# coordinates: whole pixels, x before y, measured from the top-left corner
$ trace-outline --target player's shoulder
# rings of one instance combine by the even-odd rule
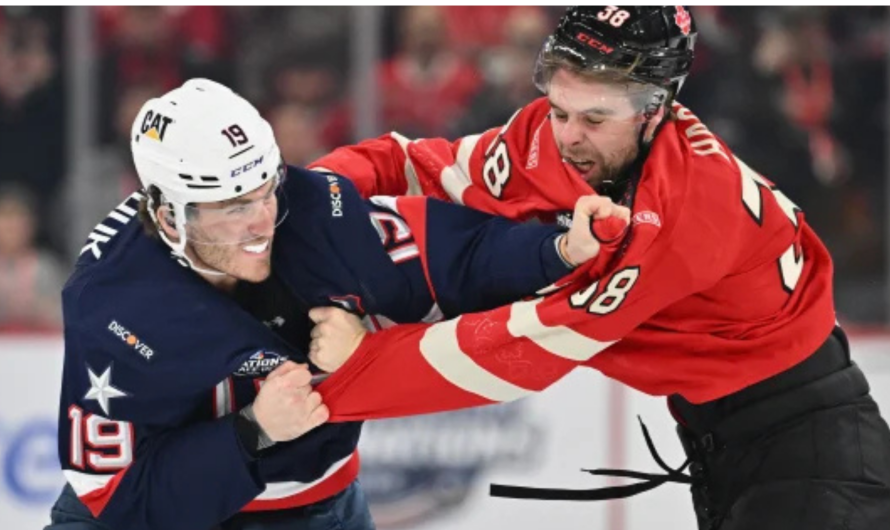
[[[75,269],[87,268],[95,265],[101,267],[107,263],[115,261],[126,255],[142,231],[138,211],[140,202],[144,197],[142,192],[137,191],[126,198],[97,223],[87,235],[75,265]]]
[[[96,286],[121,285],[130,288],[142,288],[147,292],[152,291],[148,285],[180,279],[182,266],[174,260],[168,247],[159,240],[148,235],[142,225],[136,211],[141,194],[134,193],[112,211],[92,229],[75,264],[74,269],[63,290],[63,298],[78,297],[85,293],[91,293],[97,290]]]
[[[143,313],[160,312],[168,316],[178,314],[187,321],[192,315],[189,300],[199,302],[205,298],[202,294],[206,292],[204,282],[196,274],[174,258],[164,243],[145,234],[141,226],[130,224],[116,236],[121,238],[103,251],[99,259],[82,257],[62,291],[62,299],[66,329],[86,329],[89,334],[97,323],[104,326],[111,322],[98,322],[98,315],[131,315],[135,317]]]
[[[512,139],[511,145],[529,148],[537,132],[546,121],[550,111],[550,105],[546,97],[541,97],[516,110],[507,123],[496,129],[500,133]]]
[[[253,337],[265,337],[267,330],[260,321],[251,318],[228,296],[204,280],[195,271],[183,266],[162,249],[151,252],[134,252],[134,260],[118,261],[116,267],[105,267],[72,279],[66,287],[62,296],[65,333],[66,363],[85,363],[99,368],[114,363],[116,375],[145,397],[157,395],[157,388],[147,388],[142,382],[187,391],[191,384],[182,377],[197,370],[203,370],[202,376],[195,376],[194,383],[215,384],[232,368],[222,354],[232,349],[247,352],[249,344],[256,351]],[[158,243],[149,239],[145,245]]]
[[[673,119],[664,126],[653,143],[643,169],[642,182],[638,194],[643,195],[647,210],[654,211],[665,225],[674,225],[682,219],[687,226],[719,226],[728,233],[732,233],[733,227],[744,222],[744,211],[741,207],[741,175],[738,162],[729,147],[686,107],[675,103]],[[684,235],[695,231],[683,230]]]
[[[545,97],[539,97],[528,104],[519,111],[524,119],[537,123],[548,116],[551,108],[548,99]]]
[[[298,207],[302,214],[338,219],[343,217],[346,212],[345,204],[362,203],[362,198],[355,185],[350,179],[341,175],[327,170],[309,169],[289,165],[286,179],[283,186],[287,208]]]
[[[505,158],[497,151],[500,145],[505,145],[507,150],[503,153],[509,160],[505,163],[500,161],[497,167],[506,167],[502,178],[493,179],[501,184],[496,188],[501,188],[507,179],[522,175],[541,166],[541,160],[549,155],[549,144],[553,143],[549,136],[548,118],[551,108],[547,98],[541,97],[517,110],[505,124],[487,131],[479,138],[482,149],[483,160],[501,160]],[[492,187],[492,192],[498,199],[503,198]],[[516,186],[512,186],[508,193],[517,193]]]
[[[740,169],[737,159],[729,147],[694,114],[687,108],[675,103],[674,110],[674,118],[661,131],[652,146],[644,171],[661,185],[680,189],[678,195],[687,200],[720,201],[737,199],[740,187]]]

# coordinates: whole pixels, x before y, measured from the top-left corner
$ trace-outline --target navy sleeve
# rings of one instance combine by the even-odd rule
[[[229,415],[218,420],[198,423],[157,436],[143,445],[133,462],[121,475],[121,479],[97,519],[112,528],[126,528],[130,530],[145,530],[162,528],[166,530],[188,530],[196,528],[211,528],[233,515],[265,489],[258,475],[257,463],[241,445],[234,426],[234,415]]]
[[[572,267],[563,261],[558,252],[557,239],[564,231],[555,225],[521,224],[462,206],[424,197],[390,198],[375,197],[371,201],[378,207],[385,206],[398,213],[409,224],[419,254],[423,261],[426,280],[442,313],[447,316],[489,309],[523,298],[551,285],[572,271]]]
[[[564,231],[552,225],[521,224],[464,207],[434,199],[427,199],[427,237],[426,252],[429,276],[440,308],[446,316],[489,309],[518,300],[550,285],[571,272],[572,268],[561,259],[555,241]]]
[[[69,482],[96,518],[110,528],[134,530],[190,530],[213,527],[234,514],[265,489],[257,461],[240,443],[233,410],[213,420],[213,389],[241,366],[255,351],[285,352],[273,334],[226,299],[215,300],[217,292],[196,282],[163,281],[144,283],[137,278],[67,290],[63,297],[68,318],[62,415],[77,411],[84,418],[79,437],[65,420],[59,434],[62,465]],[[72,463],[67,448],[83,443],[83,435],[98,418],[103,424],[98,428],[126,433],[116,446],[93,453],[88,445],[84,460]]]

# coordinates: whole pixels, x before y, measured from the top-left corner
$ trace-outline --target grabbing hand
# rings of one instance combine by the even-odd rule
[[[310,334],[311,340],[309,351],[309,358],[316,366],[328,372],[333,372],[340,368],[352,355],[357,349],[365,335],[366,330],[359,319],[353,314],[336,307],[318,307],[310,310],[309,317],[316,324]]]
[[[306,365],[287,361],[270,373],[265,379],[253,404],[253,412],[258,424],[273,442],[277,442],[293,440],[327,421],[330,414],[319,393],[313,391],[310,385],[311,375]]]
[[[598,256],[602,243],[610,243],[622,237],[630,221],[630,210],[626,207],[614,204],[607,196],[589,195],[578,198],[573,215],[572,226],[561,241],[560,252],[565,260],[576,266]]]

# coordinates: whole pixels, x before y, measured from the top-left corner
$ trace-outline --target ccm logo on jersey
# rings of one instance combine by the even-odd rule
[[[342,198],[341,191],[337,177],[330,175],[326,175],[329,185],[329,190],[331,202],[332,217],[342,217],[343,214],[342,209]]]
[[[107,328],[110,331],[128,345],[147,360],[151,360],[154,355],[153,350],[144,343],[139,340],[137,336],[114,320],[112,320]]]
[[[271,372],[277,367],[288,359],[289,357],[272,352],[264,351],[258,351],[250,356],[248,360],[242,365],[234,375],[239,376],[251,377],[262,376]]]
[[[258,166],[263,162],[264,156],[262,156],[257,159],[242,166],[232,171],[230,177],[235,177],[248,171]]]
[[[141,132],[147,137],[159,141],[163,141],[168,126],[173,120],[159,113],[149,110],[144,117],[141,127]]]

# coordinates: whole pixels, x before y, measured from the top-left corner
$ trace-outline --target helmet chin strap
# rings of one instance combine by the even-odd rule
[[[186,211],[183,205],[173,202],[168,202],[167,206],[173,208],[174,218],[174,222],[178,237],[178,241],[174,241],[169,238],[163,229],[158,230],[159,236],[172,250],[173,255],[187,264],[189,268],[201,273],[214,276],[225,276],[227,273],[212,269],[200,267],[186,254],[185,250],[187,242],[187,236],[185,226]],[[155,211],[156,211],[155,205],[151,204],[148,210],[156,226],[160,227]]]

